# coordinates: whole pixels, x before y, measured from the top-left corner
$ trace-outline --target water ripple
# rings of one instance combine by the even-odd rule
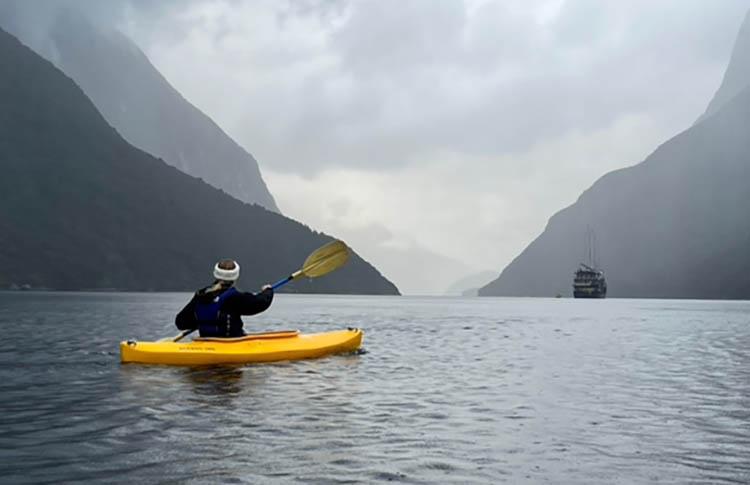
[[[189,295],[0,293],[0,323],[5,332],[0,344],[0,472],[8,483],[51,483],[90,480],[112,483],[349,483],[372,482],[431,483],[750,483],[750,304],[745,302],[607,301],[280,296],[269,311],[250,321],[253,329],[296,328],[309,332],[357,325],[366,329],[365,352],[319,360],[254,366],[183,368],[119,365],[116,343],[127,338],[153,339],[176,333],[168,324]]]

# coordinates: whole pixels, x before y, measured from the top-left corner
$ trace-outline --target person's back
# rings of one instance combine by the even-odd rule
[[[242,315],[254,315],[266,310],[271,305],[273,298],[273,289],[267,284],[259,294],[238,291],[233,285],[239,276],[239,266],[234,260],[221,260],[214,268],[215,284],[197,291],[189,303],[176,315],[175,322],[178,329],[183,330],[198,329],[201,337],[238,337],[244,335]]]

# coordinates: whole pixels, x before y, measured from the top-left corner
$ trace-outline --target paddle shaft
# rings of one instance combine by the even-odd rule
[[[271,288],[275,290],[281,287],[290,282],[302,274],[302,270],[300,270],[285,278],[280,280],[273,284]]]
[[[195,329],[188,329],[183,331],[179,334],[177,336],[173,337],[171,341],[173,342],[177,342],[193,332],[198,329],[193,328]]]

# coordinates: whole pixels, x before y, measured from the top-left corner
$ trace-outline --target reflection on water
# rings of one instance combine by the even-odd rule
[[[210,396],[222,396],[230,398],[239,394],[245,387],[255,385],[250,379],[243,381],[243,371],[241,367],[225,366],[221,367],[195,368],[183,368],[180,376],[188,382],[193,388],[193,393],[197,395]]]
[[[0,293],[0,406],[0,475],[6,483],[29,483],[87,480],[142,483],[162,480],[249,483],[396,481],[411,483],[749,483],[750,475],[750,303],[604,300],[460,299],[280,296],[270,311],[248,321],[249,330],[296,328],[309,332],[356,326],[366,328],[365,352],[316,360],[263,365],[190,368],[118,364],[117,341],[129,338],[154,339],[175,333],[169,324],[186,295]]]

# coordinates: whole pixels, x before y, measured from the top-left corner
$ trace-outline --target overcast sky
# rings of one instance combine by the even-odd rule
[[[439,293],[455,280],[484,269],[499,271],[542,231],[550,215],[575,201],[579,194],[607,171],[640,162],[661,143],[689,126],[703,111],[720,82],[737,31],[749,5],[746,0],[532,0],[477,1],[403,0],[355,1],[233,1],[133,2],[83,2],[94,16],[113,22],[138,43],[169,81],[256,157],[266,180],[283,213],[347,241],[407,293]]]

